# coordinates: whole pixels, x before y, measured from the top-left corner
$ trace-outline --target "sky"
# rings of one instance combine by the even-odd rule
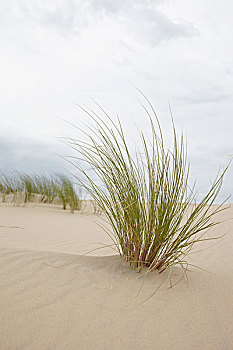
[[[80,137],[77,130],[65,121],[79,125],[87,121],[87,117],[78,106],[79,104],[96,109],[92,99],[96,101],[114,118],[119,116],[127,132],[129,142],[133,144],[135,137],[135,128],[146,128],[145,116],[139,104],[142,99],[136,88],[141,89],[154,106],[169,143],[169,134],[171,127],[170,104],[178,133],[183,132],[187,141],[188,149],[188,156],[191,166],[191,181],[197,180],[197,189],[201,196],[207,191],[219,171],[227,165],[233,153],[233,63],[233,35],[232,22],[233,4],[232,0],[215,0],[214,5],[212,0],[29,0],[0,0],[0,124],[0,171],[13,170],[43,172],[73,171],[63,158],[72,152],[62,141],[62,137]],[[233,192],[233,168],[231,164],[226,175],[220,199],[224,199]]]

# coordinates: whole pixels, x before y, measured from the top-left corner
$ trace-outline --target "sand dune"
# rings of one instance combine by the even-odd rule
[[[0,228],[1,240],[1,247],[33,250],[40,251],[52,251],[56,252],[82,254],[93,249],[100,247],[100,243],[105,244],[111,244],[112,242],[108,237],[104,231],[100,229],[97,223],[102,224],[102,220],[97,215],[93,215],[88,207],[83,214],[78,212],[71,214],[69,210],[64,211],[60,206],[53,205],[37,204],[30,203],[25,207],[17,207],[10,204],[5,204],[0,206],[1,224]],[[103,251],[96,251],[94,255],[111,255],[115,252],[110,248]]]
[[[155,295],[142,305],[138,305],[149,296],[161,282],[163,277],[156,272],[150,274],[146,279],[138,278],[138,273],[130,271],[126,263],[123,264],[110,248],[91,253],[98,256],[82,256],[86,251],[98,246],[97,241],[107,244],[111,241],[92,220],[101,219],[90,214],[70,214],[57,207],[43,205],[21,208],[2,204],[0,208],[1,221],[0,234],[1,243],[0,252],[0,350],[17,350],[21,349],[36,350],[56,349],[60,350],[93,349],[101,350],[114,349],[146,349],[229,350],[233,349],[233,224],[231,219],[214,228],[208,235],[217,235],[228,232],[222,240],[203,244],[200,248],[213,247],[192,255],[190,261],[208,270],[208,272],[193,268],[189,275],[189,283],[183,280],[173,288],[169,288],[169,281],[165,282]],[[233,217],[233,205],[229,210],[220,214],[223,219]],[[181,276],[181,270],[178,266],[174,271],[173,283]],[[140,295],[135,297],[142,286]]]

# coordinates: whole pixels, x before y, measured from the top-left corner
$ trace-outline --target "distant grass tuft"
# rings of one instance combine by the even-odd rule
[[[80,211],[82,207],[82,193],[80,189],[76,192],[75,186],[69,178],[63,175],[56,175],[52,176],[38,175],[23,174],[18,172],[11,173],[5,174],[0,175],[0,192],[2,196],[2,201],[5,202],[8,195],[13,194],[13,202],[17,204],[19,200],[23,199],[24,203],[31,202],[35,199],[35,195],[39,195],[40,199],[40,202],[47,203],[61,203],[65,210],[68,204],[72,213],[74,213],[75,210]]]
[[[63,210],[64,208],[65,210],[68,203],[73,214],[75,210],[81,210],[82,204],[81,194],[81,190],[79,190],[79,196],[76,192],[72,183],[68,178],[64,176],[60,176],[58,182],[57,180],[58,196],[63,206]]]

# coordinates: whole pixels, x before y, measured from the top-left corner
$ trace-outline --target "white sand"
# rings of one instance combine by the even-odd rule
[[[207,235],[219,235],[228,232],[221,241],[213,241],[196,248],[214,247],[191,256],[191,262],[208,270],[207,272],[193,268],[189,275],[189,284],[184,280],[170,290],[168,280],[152,298],[142,305],[137,305],[152,293],[164,277],[156,273],[151,273],[144,282],[139,298],[134,299],[143,281],[136,272],[129,272],[128,265],[120,262],[118,256],[109,248],[91,253],[98,256],[79,256],[84,253],[99,246],[96,242],[109,244],[110,240],[93,220],[101,221],[98,217],[90,214],[81,215],[76,213],[73,215],[55,206],[40,205],[24,207],[14,207],[8,204],[0,204],[0,213],[0,350],[36,349],[41,350],[84,350],[89,349],[104,350],[112,349],[199,350],[233,350],[233,221],[229,220],[211,230]],[[233,205],[229,210],[220,214],[221,218],[233,218]],[[181,270],[178,266],[174,272],[173,282],[177,280],[181,274]]]

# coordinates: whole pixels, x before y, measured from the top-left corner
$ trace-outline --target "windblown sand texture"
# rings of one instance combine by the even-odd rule
[[[95,248],[100,247],[99,243],[110,244],[110,239],[95,221],[101,222],[99,217],[88,212],[72,214],[68,211],[64,211],[58,206],[31,204],[24,207],[17,207],[10,204],[0,204],[0,215],[0,350],[78,350],[107,350],[111,349],[144,350],[233,350],[233,220],[228,220],[208,232],[208,236],[226,235],[220,240],[200,243],[193,251],[208,247],[212,248],[191,255],[190,262],[208,271],[193,268],[189,275],[189,283],[183,280],[173,288],[169,288],[169,281],[165,282],[155,295],[144,304],[138,305],[156,289],[164,277],[156,272],[150,274],[146,279],[140,278],[138,273],[131,271],[126,263],[121,263],[118,256],[110,247],[95,251],[88,256],[82,255]],[[233,219],[233,205],[230,209],[219,214],[217,219]],[[181,267],[174,268],[173,284],[181,277]],[[135,298],[142,286],[139,296]]]

